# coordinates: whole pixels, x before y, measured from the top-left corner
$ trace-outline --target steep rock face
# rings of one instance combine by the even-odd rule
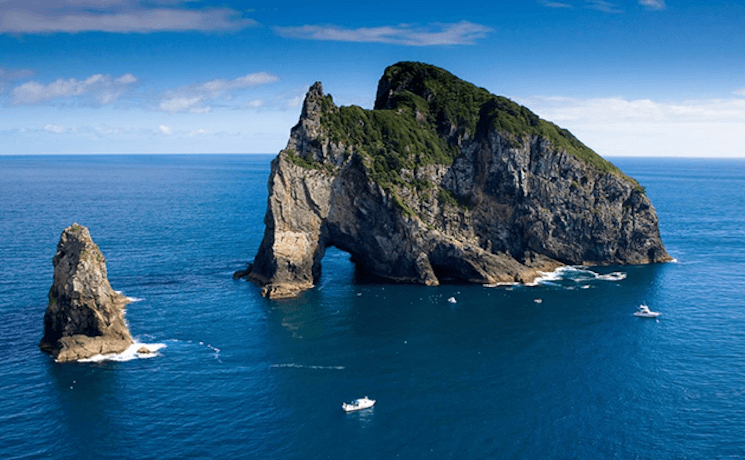
[[[112,290],[108,280],[105,260],[99,248],[92,240],[88,228],[75,224],[63,230],[53,261],[54,267],[54,281],[49,293],[49,303],[44,316],[44,335],[39,345],[41,349],[54,357],[61,362],[86,358],[101,354],[116,353],[123,352],[134,342],[124,320],[124,307],[128,302],[126,297]]]
[[[394,281],[432,285],[452,281],[489,284],[532,281],[543,271],[567,264],[605,265],[654,263],[670,260],[660,239],[656,214],[642,187],[577,140],[574,136],[509,100],[491,94],[431,65],[406,62],[389,67],[380,81],[374,110],[336,106],[318,82],[311,87],[306,97],[299,123],[293,129],[287,146],[272,162],[264,237],[253,264],[242,274],[262,285],[262,294],[271,298],[289,297],[313,286],[320,275],[325,248],[333,246],[348,252],[360,271]]]

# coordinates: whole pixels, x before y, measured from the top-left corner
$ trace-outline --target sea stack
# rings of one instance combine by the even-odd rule
[[[379,83],[373,110],[336,105],[318,81],[307,93],[298,124],[292,130],[287,147],[272,161],[264,237],[253,264],[235,276],[244,276],[260,284],[264,297],[277,298],[294,296],[318,282],[325,248],[333,246],[349,253],[359,272],[398,282],[438,285],[442,282],[489,284],[531,282],[543,272],[564,265],[642,264],[671,261],[660,238],[656,213],[642,186],[579,141],[570,132],[544,120],[525,107],[462,80],[440,68],[418,62],[401,62],[386,69]]]
[[[107,276],[106,261],[99,248],[93,241],[87,228],[75,223],[62,232],[53,261],[54,269],[54,281],[49,293],[49,302],[44,318],[44,335],[39,345],[42,351],[48,353],[60,362],[82,359],[101,354],[121,353],[134,343],[124,319],[124,308],[129,299],[111,289]]]

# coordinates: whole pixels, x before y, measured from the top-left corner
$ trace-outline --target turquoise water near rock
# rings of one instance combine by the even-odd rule
[[[677,263],[565,270],[534,287],[495,288],[459,285],[429,287],[360,283],[346,254],[332,249],[325,255],[320,285],[295,300],[263,300],[256,285],[230,277],[254,256],[262,236],[270,155],[197,156],[0,156],[0,458],[20,459],[349,458],[617,458],[621,459],[742,458],[745,452],[745,160],[717,160],[614,158],[613,162],[644,185],[658,212],[663,240]],[[126,315],[132,333],[140,342],[166,345],[151,359],[58,364],[37,350],[52,276],[52,258],[62,229],[74,222],[86,225],[107,258],[110,284],[134,299]],[[345,414],[340,403],[366,395],[379,402],[370,410]],[[631,314],[642,301],[663,314],[658,320],[637,318]]]

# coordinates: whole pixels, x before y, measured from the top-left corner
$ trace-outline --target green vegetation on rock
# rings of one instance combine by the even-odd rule
[[[402,62],[387,68],[383,75],[375,108],[393,108],[404,106],[425,115],[429,123],[436,126],[441,135],[456,127],[456,135],[470,138],[486,134],[490,128],[513,135],[512,144],[516,148],[526,136],[537,136],[545,138],[557,149],[561,149],[602,171],[618,175],[636,184],[634,180],[623,174],[619,169],[586,146],[568,131],[540,118],[528,109],[504,97],[492,95],[486,90],[458,78],[443,69],[427,64],[415,62]],[[392,92],[390,96],[380,91],[387,87]]]
[[[329,94],[322,102],[323,115],[321,121],[323,127],[332,143],[354,146],[362,157],[371,179],[387,190],[394,186],[413,186],[399,175],[401,170],[415,171],[419,166],[430,164],[451,164],[458,153],[456,147],[450,147],[429,127],[416,121],[412,112],[408,110],[366,110],[356,106],[335,107]]]
[[[287,160],[292,163],[305,169],[312,169],[326,172],[330,174],[334,174],[334,169],[332,165],[308,160],[294,153],[294,151],[287,151],[286,154]]]
[[[311,162],[301,157],[290,151],[288,151],[286,156],[287,156],[288,161],[296,165],[306,169],[317,169],[321,166],[315,162]]]
[[[543,138],[555,148],[563,150],[597,169],[623,178],[635,185],[639,184],[582,143],[568,131],[540,118],[528,109],[504,97],[496,96],[437,67],[417,62],[402,62],[387,68],[380,82],[374,110],[366,110],[356,106],[336,107],[330,94],[322,96],[320,102],[322,131],[328,140],[340,146],[350,147],[361,157],[370,178],[390,193],[400,186],[421,192],[432,186],[413,179],[418,168],[428,164],[451,165],[465,143],[485,138],[491,131],[497,131],[515,148],[526,145],[533,136]],[[286,158],[293,163],[307,169],[327,170],[333,174],[333,167],[324,165],[289,152]],[[461,208],[465,203],[440,191],[437,196],[444,202],[457,201]]]

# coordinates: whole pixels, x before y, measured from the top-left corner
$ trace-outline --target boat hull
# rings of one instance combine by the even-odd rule
[[[634,315],[635,316],[639,317],[654,318],[661,316],[661,313],[657,312],[644,313],[640,312],[635,312]]]
[[[365,398],[363,399],[357,400],[353,403],[350,404],[346,403],[342,403],[342,409],[346,412],[351,412],[366,409],[374,406],[376,401]]]

